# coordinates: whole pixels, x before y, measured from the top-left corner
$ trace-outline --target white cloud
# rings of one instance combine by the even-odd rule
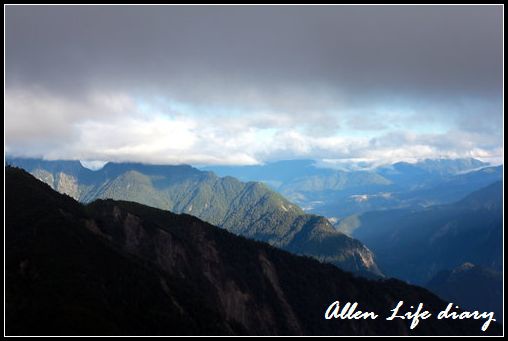
[[[374,129],[367,132],[363,129],[339,129],[329,111],[311,111],[307,117],[301,109],[294,116],[286,106],[261,106],[247,107],[244,112],[236,106],[229,116],[227,107],[199,115],[200,106],[181,105],[177,108],[153,101],[140,101],[127,93],[94,91],[84,95],[79,100],[58,96],[39,89],[8,89],[6,93],[5,114],[6,149],[8,153],[18,156],[41,157],[52,159],[68,159],[118,161],[134,161],[154,163],[225,164],[249,164],[278,159],[304,158],[382,162],[438,157],[476,157],[487,160],[502,159],[503,149],[499,144],[499,136],[488,132],[452,129],[439,133],[425,133],[410,127],[406,130]],[[355,119],[345,110],[341,117],[351,122]],[[331,129],[326,129],[329,120]]]

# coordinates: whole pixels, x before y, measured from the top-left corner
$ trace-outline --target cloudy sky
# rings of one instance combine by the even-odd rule
[[[5,148],[8,155],[65,159],[204,164],[250,164],[282,159],[307,158],[334,160],[366,160],[377,162],[436,157],[473,157],[501,163],[503,152],[503,77],[503,9],[499,6],[35,6],[7,6],[5,16]]]

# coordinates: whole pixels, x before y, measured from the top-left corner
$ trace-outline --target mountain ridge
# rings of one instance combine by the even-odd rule
[[[268,242],[276,246],[296,253],[309,255],[321,260],[326,260],[346,270],[367,276],[383,276],[375,262],[374,255],[362,243],[353,240],[345,234],[338,233],[326,219],[306,214],[297,206],[263,184],[255,182],[243,183],[232,177],[221,178],[210,172],[204,172],[187,165],[169,166],[147,165],[136,163],[108,163],[100,170],[94,171],[82,167],[78,169],[64,167],[67,163],[60,166],[58,161],[19,160],[11,159],[10,163],[24,168],[56,189],[86,203],[99,198],[133,201],[178,213],[187,213],[246,237]],[[313,232],[307,234],[309,228]]]

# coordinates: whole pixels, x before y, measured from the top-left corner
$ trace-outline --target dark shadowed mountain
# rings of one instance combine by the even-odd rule
[[[135,203],[100,199],[84,207],[68,196],[58,193],[23,170],[7,167],[5,177],[5,248],[6,264],[5,313],[7,335],[222,335],[346,335],[465,335],[502,334],[501,327],[493,322],[485,333],[480,330],[484,321],[440,320],[432,319],[421,321],[417,328],[410,330],[408,321],[385,321],[390,309],[401,299],[408,305],[415,305],[422,301],[433,314],[444,308],[446,303],[424,289],[408,285],[396,280],[372,280],[356,277],[333,266],[308,258],[293,255],[265,244],[240,237],[185,214],[179,215]],[[326,308],[334,300],[358,302],[363,310],[378,312],[382,317],[375,320],[326,320],[322,317]]]
[[[496,182],[480,190],[453,204],[427,207],[423,209],[407,209],[370,212],[357,216],[353,227],[349,229],[353,236],[359,239],[375,252],[378,263],[386,274],[417,284],[424,285],[440,271],[454,268],[468,262],[501,271],[502,267],[503,203],[502,182]]]
[[[433,277],[426,286],[428,288],[445,300],[458,303],[462,307],[468,310],[480,309],[483,311],[493,311],[497,317],[497,321],[501,322],[503,314],[503,279],[501,273],[484,267],[474,265],[470,263],[465,263],[452,270],[447,270],[440,272]]]
[[[65,193],[82,202],[86,203],[99,198],[107,198],[137,202],[154,207],[193,215],[210,223],[224,228],[236,234],[266,242],[294,253],[308,255],[336,265],[343,269],[367,276],[382,276],[374,260],[373,254],[360,242],[338,231],[323,217],[307,214],[297,206],[263,184],[255,182],[243,183],[232,177],[218,177],[214,173],[202,171],[186,165],[176,166],[161,166],[130,163],[108,163],[101,170],[93,171],[85,168],[77,161],[49,161],[26,159],[9,159],[8,163],[23,168],[61,193]]]

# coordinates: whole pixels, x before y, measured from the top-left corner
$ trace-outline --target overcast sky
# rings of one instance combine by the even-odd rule
[[[503,63],[502,6],[23,6],[5,7],[5,147],[8,155],[64,159],[204,164],[250,164],[281,159],[308,158],[334,160],[365,160],[380,162],[439,157],[475,157],[488,161],[501,162],[503,153],[502,80]]]

